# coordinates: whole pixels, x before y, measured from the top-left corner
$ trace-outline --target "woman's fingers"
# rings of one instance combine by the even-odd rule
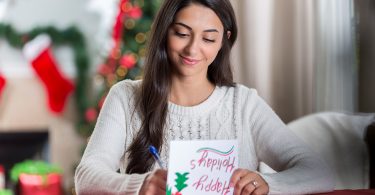
[[[268,184],[264,185],[262,185],[256,188],[252,193],[252,195],[261,195],[268,194],[269,190]]]
[[[159,169],[155,171],[155,175],[157,179],[155,182],[155,184],[161,188],[161,189],[165,191],[166,190],[167,176],[167,171],[163,169]]]
[[[231,184],[234,188],[234,195],[240,195],[244,187],[249,183],[252,178],[249,174],[249,171],[245,169],[238,169],[233,172],[230,182]]]
[[[265,181],[258,173],[249,170],[243,169],[238,169],[234,171],[230,180],[231,186],[234,187],[234,195],[240,195],[259,194],[267,194],[269,190],[268,184]]]
[[[166,170],[158,169],[150,174],[145,180],[141,188],[140,193],[142,195],[152,195],[165,194],[166,192],[166,188],[167,172]]]
[[[256,187],[250,183],[247,183],[242,190],[241,195],[248,195],[253,193],[254,191],[255,189],[256,191]]]

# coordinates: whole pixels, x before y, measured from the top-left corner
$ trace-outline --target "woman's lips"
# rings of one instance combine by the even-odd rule
[[[194,59],[182,56],[181,56],[183,63],[187,65],[194,65],[200,62],[199,61],[199,60]]]

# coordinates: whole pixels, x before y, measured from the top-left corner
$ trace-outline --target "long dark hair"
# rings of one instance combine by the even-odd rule
[[[160,9],[155,19],[153,24],[149,41],[147,57],[145,61],[144,76],[139,94],[139,101],[138,106],[143,118],[141,129],[136,136],[127,151],[129,155],[129,163],[126,169],[126,173],[144,173],[150,170],[154,161],[148,150],[149,146],[154,145],[160,152],[164,139],[164,127],[167,115],[168,99],[171,83],[171,64],[167,55],[167,38],[168,30],[172,23],[178,11],[187,6],[194,3],[203,5],[213,10],[220,19],[224,27],[224,34],[222,40],[222,46],[216,58],[208,68],[208,77],[209,81],[218,86],[233,86],[233,78],[230,61],[230,51],[237,37],[237,26],[234,12],[229,0],[165,0]],[[230,32],[229,39],[226,33]]]

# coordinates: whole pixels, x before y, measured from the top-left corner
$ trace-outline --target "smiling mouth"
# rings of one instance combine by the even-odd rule
[[[194,65],[198,63],[199,63],[200,60],[196,60],[196,59],[189,58],[182,56],[181,55],[182,62],[187,65]]]

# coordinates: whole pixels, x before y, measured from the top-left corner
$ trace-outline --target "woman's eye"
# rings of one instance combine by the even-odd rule
[[[214,43],[215,41],[216,40],[204,38],[203,40],[207,42]]]
[[[180,37],[186,37],[189,35],[187,34],[181,33],[176,31],[175,34],[176,35]]]

